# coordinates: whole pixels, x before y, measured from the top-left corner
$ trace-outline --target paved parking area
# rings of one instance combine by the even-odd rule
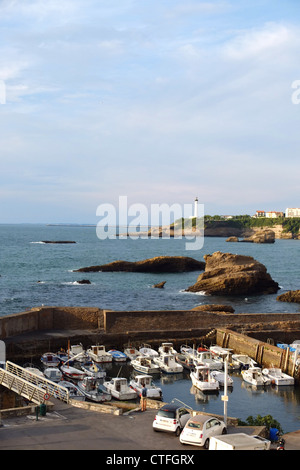
[[[159,455],[168,451],[172,454],[194,455],[194,460],[200,458],[199,451],[203,451],[203,448],[194,446],[183,446],[175,435],[162,432],[153,432],[152,423],[157,410],[148,409],[145,413],[138,411],[118,416],[95,412],[71,406],[55,400],[54,410],[46,413],[45,417],[39,416],[37,420],[35,415],[4,419],[0,428],[0,450],[96,450],[107,451],[107,455],[118,455],[115,451],[120,451],[135,455],[135,451],[152,453]],[[300,450],[300,431],[286,435],[286,450]],[[242,431],[235,428],[229,428],[229,432],[240,432]],[[244,428],[242,432],[247,432]],[[155,451],[165,451],[160,453]]]
[[[45,417],[38,417],[38,421],[34,415],[3,420],[3,425],[0,429],[0,450],[22,450],[26,449],[39,450],[147,450],[185,450],[187,446],[183,446],[175,435],[171,434],[153,431],[152,424],[156,411],[150,409],[145,412],[134,412],[128,415],[117,416],[89,411],[63,404],[58,404],[52,412],[47,412]],[[191,451],[192,446],[188,446]]]

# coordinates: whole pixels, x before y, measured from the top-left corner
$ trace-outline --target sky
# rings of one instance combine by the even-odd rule
[[[300,99],[295,99],[300,79],[300,0],[183,0],[0,0],[0,223],[98,223],[97,208],[107,204],[119,208],[120,197],[126,197],[129,205],[141,204],[150,209],[153,204],[192,204],[196,196],[208,215],[254,214],[256,210],[283,211],[288,207],[300,207],[299,160]]]

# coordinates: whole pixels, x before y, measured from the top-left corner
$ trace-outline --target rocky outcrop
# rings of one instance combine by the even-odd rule
[[[239,238],[235,236],[232,236],[228,238],[227,237],[226,242],[239,242]]]
[[[47,244],[74,244],[77,242],[73,241],[55,241],[47,240],[43,240],[42,243]]]
[[[160,289],[164,288],[164,286],[166,282],[167,281],[163,281],[161,282],[156,284],[151,287],[156,288],[160,288]]]
[[[205,305],[200,305],[193,308],[192,310],[202,311],[207,312],[229,313],[234,313],[234,311],[235,311],[233,307],[229,305],[215,304],[203,304]]]
[[[248,236],[240,241],[238,237],[234,236],[229,237],[226,241],[229,242],[239,242],[260,243],[274,243],[275,241],[275,232],[272,230],[268,229],[264,229],[256,232],[250,236]]]
[[[77,272],[99,272],[114,271],[137,272],[154,272],[158,273],[167,272],[175,273],[180,272],[185,272],[197,270],[205,270],[205,263],[189,257],[175,256],[161,256],[140,261],[132,262],[119,260],[105,265],[84,267],[74,271]]]
[[[204,256],[206,263],[205,272],[199,276],[195,284],[185,290],[189,292],[203,292],[208,295],[238,295],[267,294],[276,293],[279,289],[278,283],[272,280],[271,276],[267,272],[266,267],[251,257],[247,256],[230,254],[230,253],[215,252],[211,255]]]
[[[293,291],[289,291],[280,295],[276,298],[276,300],[284,302],[299,303],[300,303],[300,290],[295,290]]]
[[[259,243],[274,243],[275,241],[275,233],[274,231],[269,229],[264,229],[266,230],[262,230],[255,233],[251,236],[243,239],[242,242]]]

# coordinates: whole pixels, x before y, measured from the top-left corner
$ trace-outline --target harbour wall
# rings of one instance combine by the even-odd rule
[[[0,317],[0,339],[6,343],[7,356],[12,360],[32,358],[48,350],[54,351],[67,346],[67,341],[71,340],[73,345],[81,342],[85,348],[93,344],[103,344],[107,347],[120,349],[129,343],[134,344],[149,343],[155,348],[163,341],[173,341],[177,349],[182,343],[195,344],[215,344],[232,349],[237,353],[248,354],[264,367],[278,367],[298,378],[298,372],[295,368],[294,354],[275,346],[278,341],[288,343],[300,338],[300,313],[237,314],[191,310],[187,311],[111,311],[88,307],[66,307],[42,306],[21,313]]]
[[[4,340],[30,333],[48,331],[59,331],[63,332],[80,331],[116,336],[129,335],[156,336],[160,337],[164,333],[172,334],[176,337],[181,337],[189,332],[188,336],[193,336],[193,332],[202,332],[206,333],[213,328],[225,328],[253,335],[265,341],[271,331],[275,341],[290,342],[300,337],[300,313],[241,313],[237,314],[224,312],[191,310],[174,310],[122,311],[105,310],[94,307],[70,307],[40,306],[27,311],[0,317],[0,339]]]

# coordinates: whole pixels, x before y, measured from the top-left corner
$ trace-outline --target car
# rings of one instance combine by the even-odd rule
[[[173,404],[166,404],[158,410],[153,422],[153,427],[154,431],[159,431],[172,432],[179,436],[182,430],[192,415],[185,407],[179,405]]]
[[[225,434],[227,434],[227,428],[224,422],[214,416],[197,414],[189,419],[181,433],[179,439],[182,444],[187,444],[199,446],[203,446],[204,448],[208,449],[209,445],[209,441],[210,437]]]

